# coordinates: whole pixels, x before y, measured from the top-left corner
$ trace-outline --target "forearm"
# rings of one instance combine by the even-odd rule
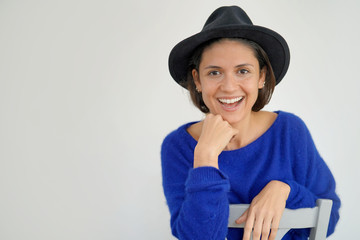
[[[227,233],[228,209],[228,202],[227,193],[229,190],[229,182],[226,176],[222,174],[219,170],[211,167],[202,167],[190,170],[185,186],[185,195],[182,201],[175,202],[171,201],[169,203],[170,210],[178,209],[176,211],[172,211],[171,224],[173,234],[180,239],[224,239]]]
[[[291,188],[290,194],[287,203],[287,208],[293,208],[291,209],[310,207],[314,207],[316,204],[316,200],[320,198],[333,200],[333,204],[330,216],[329,224],[328,229],[328,236],[334,232],[337,223],[339,219],[339,209],[341,204],[339,198],[335,192],[333,186],[329,186],[330,191],[322,193],[317,193],[316,195],[308,189],[294,181],[286,181]]]
[[[218,153],[215,152],[210,150],[207,146],[203,146],[199,144],[195,147],[194,154],[194,163],[193,167],[195,168],[202,167],[213,167],[218,169],[219,168],[218,163]]]
[[[316,204],[316,199],[317,199],[316,195],[309,190],[305,187],[292,180],[285,180],[282,182],[284,182],[290,186],[290,193],[287,200],[286,207],[292,209],[303,208],[307,208],[314,207]]]

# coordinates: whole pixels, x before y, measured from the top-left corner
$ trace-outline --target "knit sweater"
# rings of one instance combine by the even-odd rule
[[[194,122],[185,124],[169,134],[163,141],[161,152],[163,184],[164,192],[170,212],[171,218],[170,222],[173,235],[180,239],[209,240],[218,240],[223,239],[234,240],[242,239],[242,229],[227,228],[229,212],[229,204],[250,203],[255,196],[272,180],[277,180],[287,183],[291,189],[285,207],[292,209],[308,207],[314,207],[317,198],[324,198],[333,200],[333,204],[328,231],[328,235],[332,234],[339,219],[340,200],[335,191],[335,183],[332,173],[317,151],[311,136],[304,122],[298,117],[289,113],[277,111],[278,116],[270,128],[256,140],[246,146],[236,150],[224,151],[218,156],[219,169],[211,167],[205,167],[193,168],[194,148],[198,142],[186,131]],[[307,239],[309,232],[308,228],[298,230],[290,230],[282,239]]]

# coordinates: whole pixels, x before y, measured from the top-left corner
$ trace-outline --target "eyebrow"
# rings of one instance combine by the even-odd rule
[[[221,69],[221,67],[213,65],[208,65],[210,66],[207,66],[203,69]],[[244,64],[240,64],[235,66],[235,68],[243,67],[245,66],[249,66],[254,67],[252,64],[246,63]]]

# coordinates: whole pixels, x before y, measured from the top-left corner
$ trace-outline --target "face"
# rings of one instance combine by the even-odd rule
[[[258,97],[258,89],[263,88],[266,74],[266,69],[260,71],[258,61],[255,56],[251,47],[237,41],[224,39],[211,45],[204,49],[198,72],[194,69],[192,72],[196,87],[202,92],[202,96],[205,104],[209,109],[212,114],[219,114],[232,125],[250,116],[252,108]]]

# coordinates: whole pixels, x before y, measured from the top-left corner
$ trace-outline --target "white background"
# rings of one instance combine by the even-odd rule
[[[307,124],[321,154],[331,169],[337,181],[337,190],[342,201],[341,218],[332,239],[353,239],[358,235],[356,229],[360,213],[358,201],[360,194],[358,183],[360,154],[359,75],[360,36],[358,24],[360,20],[360,3],[355,0],[253,1],[188,0],[170,1],[111,1],[107,0],[89,1],[82,0],[42,1],[0,0],[0,240],[97,239],[172,239],[169,224],[169,214],[162,191],[160,160],[160,145],[167,133],[186,122],[202,119],[202,115],[192,105],[186,92],[171,79],[167,66],[167,58],[172,47],[181,40],[200,31],[206,19],[214,9],[222,5],[240,5],[245,9],[255,24],[271,28],[283,35],[288,42],[291,52],[291,63],[288,73],[276,90],[268,110],[285,110],[299,115]]]

